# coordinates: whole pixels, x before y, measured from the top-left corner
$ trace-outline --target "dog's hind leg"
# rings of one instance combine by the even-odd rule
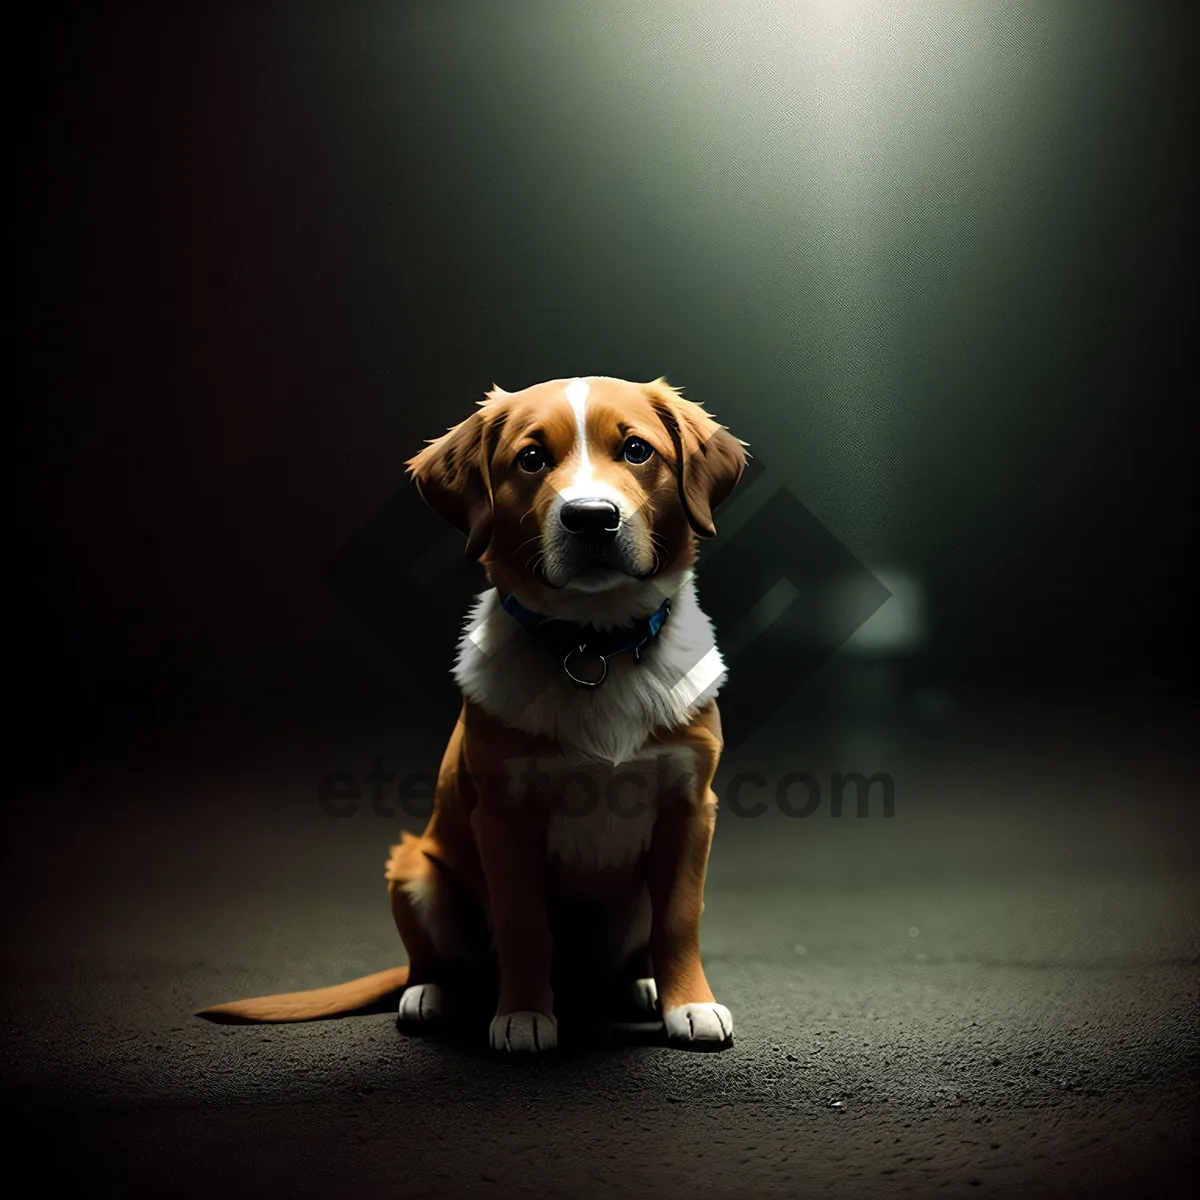
[[[393,847],[385,870],[393,919],[409,957],[410,971],[408,985],[400,999],[398,1019],[413,1028],[428,1025],[447,1015],[446,987],[482,956],[469,915],[469,904],[463,890],[443,862],[436,837],[404,834],[400,843]]]
[[[417,1027],[432,1023],[444,1015],[445,1001],[438,970],[439,961],[430,926],[435,889],[434,864],[426,852],[425,840],[403,832],[400,843],[392,847],[385,871],[393,918],[409,958],[409,980],[399,1002],[398,1019],[407,1025]]]

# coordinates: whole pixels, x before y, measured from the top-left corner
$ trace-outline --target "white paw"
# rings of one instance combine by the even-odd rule
[[[491,1022],[489,1040],[492,1049],[512,1053],[535,1053],[547,1051],[557,1046],[557,1019],[537,1012],[523,1011],[509,1014],[497,1015]]]
[[[629,986],[629,997],[632,1008],[639,1013],[654,1017],[658,1016],[658,996],[656,982],[652,976],[635,980]]]
[[[432,983],[411,985],[405,989],[400,998],[398,1013],[398,1021],[408,1025],[416,1025],[429,1024],[442,1016],[445,1007],[443,991],[439,985]]]
[[[664,1012],[664,1022],[668,1038],[673,1042],[708,1048],[715,1048],[732,1042],[733,1030],[732,1016],[728,1008],[714,1002],[700,1002],[676,1006]]]

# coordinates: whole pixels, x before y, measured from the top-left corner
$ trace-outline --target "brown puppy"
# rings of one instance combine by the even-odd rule
[[[715,696],[725,675],[710,623],[697,604],[692,578],[698,536],[713,535],[713,511],[734,487],[746,464],[744,445],[662,379],[646,384],[590,376],[546,382],[511,395],[495,388],[476,411],[407,464],[425,501],[467,536],[467,553],[481,560],[491,584],[469,613],[454,672],[463,694],[463,712],[443,757],[432,817],[423,837],[404,836],[386,864],[392,910],[410,965],[333,988],[236,1002],[204,1011],[211,1018],[255,1021],[307,1020],[353,1010],[403,987],[398,1016],[411,1027],[435,1020],[454,1002],[453,981],[495,956],[499,996],[489,1036],[494,1049],[539,1052],[556,1045],[555,986],[562,982],[595,998],[617,982],[643,1014],[661,1014],[671,1042],[714,1049],[732,1042],[732,1015],[713,998],[699,956],[699,923],[717,800],[711,788],[722,744]]]

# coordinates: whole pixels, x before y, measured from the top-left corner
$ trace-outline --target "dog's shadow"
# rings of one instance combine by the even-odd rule
[[[559,1045],[551,1055],[505,1055],[488,1046],[488,1021],[481,1023],[448,1019],[429,1029],[416,1032],[397,1022],[397,1037],[434,1045],[455,1057],[493,1062],[500,1058],[513,1062],[542,1062],[603,1054],[643,1047],[666,1047],[667,1039],[661,1022],[583,1022],[559,1021]]]

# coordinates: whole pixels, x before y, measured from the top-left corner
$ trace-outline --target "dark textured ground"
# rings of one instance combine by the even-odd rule
[[[37,781],[12,811],[6,872],[10,1155],[91,1194],[270,1195],[711,1195],[1118,1196],[1182,1194],[1196,1161],[1197,917],[1194,723],[1188,714],[1136,702],[950,709],[933,695],[878,720],[837,721],[746,743],[722,773],[887,769],[896,779],[896,815],[723,817],[712,864],[704,936],[710,982],[736,1015],[737,1045],[724,1055],[688,1055],[617,1032],[536,1062],[497,1061],[476,1045],[406,1039],[385,1013],[296,1027],[216,1027],[190,1016],[197,1006],[242,995],[334,981],[401,961],[381,886],[384,851],[401,823],[365,812],[335,821],[315,801],[318,781],[331,770],[426,769],[439,752],[435,739],[323,724],[249,738],[216,724],[193,724],[142,742],[124,756]]]

